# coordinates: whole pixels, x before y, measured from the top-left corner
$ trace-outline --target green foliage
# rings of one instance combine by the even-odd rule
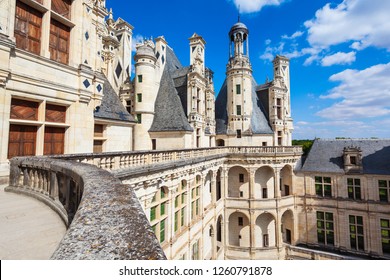
[[[303,151],[304,155],[307,155],[309,152],[311,148],[314,141],[315,140],[311,140],[305,139],[307,140],[292,140],[292,144],[302,146]]]

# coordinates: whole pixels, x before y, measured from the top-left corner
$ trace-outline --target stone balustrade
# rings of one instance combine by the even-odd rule
[[[301,156],[302,150],[301,146],[291,146],[281,147],[265,146],[263,147],[218,147],[208,148],[155,151],[141,151],[117,152],[86,154],[80,154],[53,156],[52,158],[56,159],[71,160],[91,164],[106,170],[116,170],[149,165],[174,162],[177,161],[189,161],[214,156],[238,155],[242,154],[254,156],[265,156],[276,155],[280,156],[289,155]]]

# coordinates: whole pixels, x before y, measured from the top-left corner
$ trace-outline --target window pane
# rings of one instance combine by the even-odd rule
[[[324,217],[324,212],[321,212],[317,211],[317,219],[322,219],[323,221]]]
[[[155,220],[156,216],[156,207],[152,207],[150,211],[150,219],[151,221]]]
[[[326,220],[331,221],[333,221],[333,214],[332,213],[328,213],[327,211],[326,216]]]
[[[315,178],[315,182],[318,183],[322,183],[322,177],[320,177],[316,176]]]
[[[331,182],[331,178],[329,177],[324,177],[324,183],[330,184]]]
[[[326,185],[324,187],[324,196],[329,197],[331,197],[332,196],[331,187],[332,186]]]
[[[317,184],[315,185],[316,191],[316,195],[320,196],[324,195],[322,193],[322,185],[321,184]]]
[[[383,180],[379,180],[379,187],[382,188],[386,188],[387,186],[387,181]]]

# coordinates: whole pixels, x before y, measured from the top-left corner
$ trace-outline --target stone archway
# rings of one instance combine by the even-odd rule
[[[257,199],[267,199],[274,198],[275,194],[275,184],[274,180],[275,174],[274,169],[269,166],[263,166],[256,170],[255,176],[255,180],[254,197]]]
[[[292,168],[290,165],[286,165],[281,169],[280,173],[281,191],[281,196],[288,196],[293,194],[292,184],[292,180],[293,172]]]
[[[281,230],[282,238],[283,242],[289,244],[293,244],[294,242],[294,216],[292,211],[290,210],[286,210],[283,214],[281,218]]]
[[[249,177],[248,173],[246,169],[240,166],[235,166],[231,168],[230,167],[228,174],[228,197],[237,198],[249,198]]]
[[[236,213],[232,213],[229,217],[229,245],[232,246],[246,247],[250,247],[250,226],[249,219],[244,213],[240,212],[234,212]]]
[[[276,245],[276,220],[274,216],[272,214],[268,213],[264,213],[260,215],[259,215],[256,220],[255,233],[255,247],[275,247]]]
[[[224,234],[223,227],[223,220],[222,215],[220,215],[217,220],[216,227],[216,239],[217,253],[223,246],[223,232]]]
[[[207,174],[204,180],[203,189],[203,206],[206,207],[212,203],[212,191],[211,186],[212,188],[211,181],[213,176],[213,172],[210,170]]]

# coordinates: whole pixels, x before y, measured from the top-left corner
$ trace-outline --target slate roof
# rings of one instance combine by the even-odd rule
[[[271,128],[263,106],[256,92],[257,85],[254,79],[252,77],[252,93],[251,93],[253,109],[252,110],[251,126],[253,134],[273,134],[272,128]],[[216,114],[216,134],[226,134],[227,132],[228,115],[227,112],[227,84],[225,79],[224,83],[219,93],[215,104]]]
[[[363,174],[390,175],[390,139],[350,139],[326,140],[316,139],[302,168],[297,171],[310,172],[339,173],[344,173],[343,150],[346,147],[360,147],[362,151]]]
[[[135,122],[134,118],[129,114],[123,105],[120,101],[118,96],[106,77],[103,77],[104,81],[103,92],[103,96],[101,105],[96,108],[94,113],[94,117],[97,118],[129,122]]]
[[[193,131],[193,129],[190,125],[186,114],[187,102],[187,75],[189,71],[189,68],[184,68],[179,61],[171,48],[167,47],[166,52],[166,64],[163,71],[157,96],[156,98],[153,122],[149,131],[152,132],[175,131]]]

